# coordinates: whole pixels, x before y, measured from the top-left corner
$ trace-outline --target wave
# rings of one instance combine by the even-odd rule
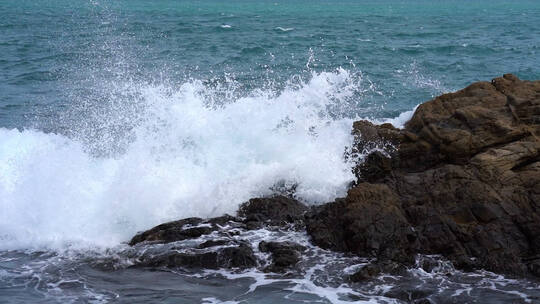
[[[330,111],[357,89],[349,71],[341,69],[335,72],[314,73],[309,81],[290,86],[279,93],[257,90],[226,104],[213,102],[211,90],[200,81],[189,81],[174,89],[163,86],[142,85],[128,88],[137,93],[137,106],[122,103],[110,111],[98,111],[102,116],[97,124],[88,118],[80,117],[77,127],[86,126],[91,132],[78,132],[79,136],[48,133],[38,130],[0,129],[0,226],[1,249],[113,246],[129,239],[136,232],[168,220],[192,216],[206,217],[235,212],[239,204],[254,196],[269,195],[276,183],[297,183],[296,196],[305,202],[314,204],[330,201],[345,194],[348,185],[353,179],[351,165],[343,159],[345,148],[351,144],[351,118],[333,115]],[[122,146],[120,153],[103,153],[104,148]],[[130,127],[107,125],[111,121],[127,121]],[[102,127],[100,136],[94,136],[97,127]]]
[[[294,30],[294,28],[290,27],[291,28],[277,27],[274,29],[277,31],[284,32],[288,32]]]

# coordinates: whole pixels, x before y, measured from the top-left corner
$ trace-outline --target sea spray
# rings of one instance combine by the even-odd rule
[[[351,164],[345,161],[343,155],[352,140],[350,133],[352,120],[336,113],[336,104],[345,103],[359,87],[353,85],[348,71],[341,69],[334,72],[314,73],[312,79],[305,83],[278,93],[259,90],[228,103],[220,104],[204,96],[211,96],[209,88],[199,81],[186,82],[174,90],[164,86],[137,86],[133,103],[94,112],[104,115],[81,117],[75,131],[62,135],[33,130],[16,130],[0,129],[0,207],[3,211],[0,216],[1,246],[5,249],[74,246],[113,246],[126,240],[136,232],[164,221],[191,216],[207,217],[234,212],[239,204],[252,197],[270,194],[275,183],[285,181],[297,184],[295,196],[308,203],[322,203],[344,195],[348,184],[352,181]],[[96,116],[101,122],[121,121],[113,128],[104,123],[105,131],[99,134],[84,132],[93,127]]]

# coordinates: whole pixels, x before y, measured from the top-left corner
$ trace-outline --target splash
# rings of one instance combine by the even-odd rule
[[[349,71],[341,69],[334,72],[314,73],[309,81],[289,87],[278,93],[260,90],[226,103],[218,103],[212,97],[214,92],[201,81],[189,81],[176,88],[148,85],[126,86],[124,97],[109,103],[107,109],[100,108],[77,118],[72,130],[57,134],[34,130],[0,129],[0,206],[3,211],[0,216],[1,246],[5,249],[75,246],[113,246],[128,239],[136,232],[168,220],[192,216],[206,217],[235,212],[239,204],[252,197],[270,194],[274,185],[283,181],[297,184],[296,197],[308,203],[323,203],[344,195],[348,184],[352,181],[351,165],[343,159],[344,150],[351,142],[350,128],[353,120],[336,114],[336,106],[353,95],[354,86]]]

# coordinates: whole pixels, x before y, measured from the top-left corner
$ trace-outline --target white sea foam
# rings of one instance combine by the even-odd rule
[[[203,304],[235,304],[240,302],[234,301],[221,301],[213,297],[209,297],[207,298],[203,298],[202,301]]]
[[[406,123],[411,119],[418,106],[417,104],[412,110],[403,112],[399,116],[394,118],[378,119],[372,120],[373,123],[377,124],[390,123],[395,127],[400,128],[404,128],[405,124]]]
[[[294,28],[290,27],[291,28],[277,27],[276,26],[275,30],[283,32],[288,32],[294,30]]]
[[[112,246],[129,239],[134,233],[164,221],[190,216],[211,216],[234,212],[239,204],[252,197],[267,194],[276,182],[297,182],[296,196],[309,203],[322,203],[345,194],[347,185],[352,179],[351,164],[344,162],[343,153],[352,140],[350,133],[352,119],[334,118],[327,107],[349,97],[353,86],[348,71],[340,70],[333,73],[314,74],[310,81],[277,94],[259,91],[230,103],[219,105],[206,98],[209,89],[198,81],[187,82],[175,90],[159,86],[142,86],[136,89],[141,111],[135,118],[121,154],[92,154],[92,146],[107,145],[107,140],[118,141],[112,134],[109,139],[102,137],[97,140],[47,133],[37,130],[16,130],[0,129],[0,245],[3,249],[44,247],[57,248],[67,244]],[[125,105],[106,115],[126,115],[128,122],[133,108]]]

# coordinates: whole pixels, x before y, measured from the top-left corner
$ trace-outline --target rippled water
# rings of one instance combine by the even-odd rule
[[[330,302],[362,300],[377,302],[407,302],[397,291],[424,290],[436,303],[488,302],[538,302],[538,285],[534,282],[513,280],[488,273],[462,274],[451,269],[428,274],[417,268],[398,278],[384,276],[366,284],[349,285],[342,278],[363,260],[310,249],[333,263],[322,266],[315,256],[305,258],[303,271],[290,278],[272,278],[255,269],[246,273],[208,273],[128,268],[138,249],[130,249],[121,244],[137,232],[167,220],[190,216],[211,216],[234,212],[239,204],[251,197],[270,194],[275,183],[298,183],[296,196],[308,204],[324,203],[344,194],[353,177],[350,164],[341,157],[351,142],[350,123],[360,118],[404,124],[416,105],[444,92],[459,89],[473,81],[490,79],[511,72],[524,79],[540,79],[540,1],[397,1],[246,1],[164,1],[1,0],[0,5],[0,225],[0,302],[146,302],[151,301],[190,302]],[[284,238],[295,238],[307,244],[306,236],[282,232]],[[268,232],[260,231],[254,238],[255,245]]]
[[[48,252],[34,252],[8,251],[0,254],[1,299],[12,303],[40,301],[53,303],[58,302],[128,303],[141,302],[182,303],[409,303],[426,298],[435,303],[535,303],[540,301],[540,282],[509,278],[485,271],[466,273],[455,270],[450,263],[437,256],[418,256],[416,266],[394,275],[382,274],[369,281],[354,283],[348,282],[347,277],[368,263],[368,259],[330,252],[310,245],[308,237],[303,233],[288,231],[271,231],[262,229],[241,233],[237,238],[251,242],[261,265],[256,269],[231,271],[227,270],[197,270],[132,267],[136,260],[144,256],[171,251],[189,252],[188,247],[216,237],[214,233],[197,239],[163,245],[146,245],[129,248],[123,245],[105,250]],[[258,251],[258,243],[263,240],[294,241],[307,247],[298,265],[284,274],[264,273],[262,269],[268,261],[268,254]]]

